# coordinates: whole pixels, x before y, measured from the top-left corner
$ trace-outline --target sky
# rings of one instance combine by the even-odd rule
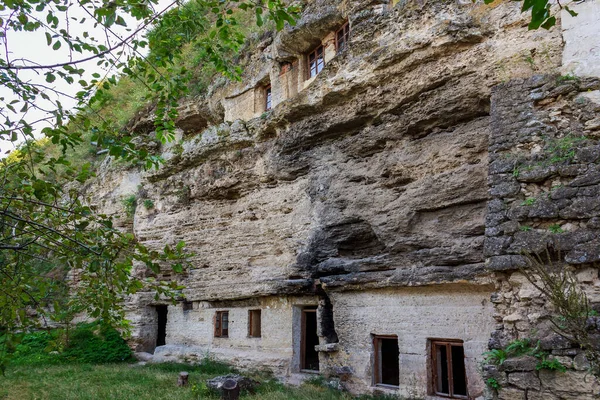
[[[45,65],[69,61],[70,55],[68,48],[65,44],[59,49],[54,51],[47,43],[44,29],[42,28],[35,32],[13,31],[7,31],[6,38],[0,40],[0,58],[13,61],[23,58]],[[107,36],[101,27],[94,27],[91,19],[79,5],[70,5],[67,11],[70,20],[69,31],[72,36],[82,36],[84,31],[88,32],[90,36],[98,38],[102,44],[115,44],[122,38],[129,36],[133,30],[137,29],[139,22],[132,18],[128,19],[124,17],[129,29],[115,24],[110,28],[117,36],[111,34]],[[43,74],[32,70],[22,70],[18,73],[20,79],[37,83],[42,83],[66,94],[58,97],[64,108],[70,109],[76,105],[76,101],[67,96],[74,96],[81,88],[77,83],[69,84],[59,77],[51,84],[47,83]],[[104,76],[107,72],[97,65],[97,60],[79,63],[77,67],[87,70],[83,78],[88,81],[92,79],[91,74],[96,72]],[[4,157],[21,142],[22,138],[14,142],[0,138],[0,158]],[[4,104],[8,103],[14,98],[14,94],[7,87],[0,87],[0,98],[4,98],[0,103],[0,107],[4,108]],[[33,109],[26,114],[26,121],[35,121],[47,117],[47,113]],[[155,9],[162,10],[170,5],[172,1],[160,0]],[[72,59],[74,60],[83,58],[90,54],[73,52]],[[56,108],[41,99],[35,105],[50,108]],[[40,132],[45,123],[36,124],[36,137],[43,136]],[[45,22],[46,12],[33,14]],[[0,16],[5,22],[8,16],[5,11]],[[23,114],[13,115],[13,119],[19,120]],[[84,17],[88,18],[83,24],[77,23]],[[65,13],[57,13],[58,18],[64,17]]]

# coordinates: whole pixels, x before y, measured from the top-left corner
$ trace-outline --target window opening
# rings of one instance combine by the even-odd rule
[[[229,311],[217,311],[215,317],[215,326],[214,337],[228,338],[229,318]]]
[[[350,30],[349,24],[347,21],[336,33],[336,53],[338,54],[345,50],[347,47],[349,38]]]
[[[393,335],[394,336],[375,336],[373,341],[374,345],[374,366],[373,370],[374,374],[374,384],[398,387],[399,385],[399,349],[397,336]]]
[[[168,309],[168,305],[157,305],[155,307],[157,315],[157,332],[156,347],[163,346],[166,344],[166,330]]]
[[[193,302],[189,301],[183,301],[182,304],[182,309],[185,313],[185,311],[189,311],[193,310]]]
[[[317,333],[317,317],[316,308],[302,309],[302,317],[301,356],[301,370],[319,371],[319,360],[318,353],[315,349],[315,346],[319,345],[319,339]]]
[[[323,69],[325,65],[324,53],[324,49],[323,45],[319,45],[313,52],[309,53],[308,57],[309,71],[309,78],[313,77],[320,73]]]
[[[267,85],[265,88],[265,111],[268,111],[272,109],[272,94],[271,85]]]
[[[293,70],[293,64],[289,62],[285,62],[281,64],[281,68],[280,75],[283,75]]]
[[[255,338],[261,337],[261,310],[249,310],[249,316],[248,329],[249,327],[248,336]]]
[[[442,341],[431,341],[431,353],[432,381],[433,392],[437,395],[446,397],[463,399],[468,397],[467,388],[467,383],[464,359],[464,352],[463,343],[459,341],[451,341],[446,340]]]

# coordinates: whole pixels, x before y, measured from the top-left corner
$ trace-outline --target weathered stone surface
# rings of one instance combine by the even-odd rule
[[[590,394],[599,392],[600,386],[596,380],[590,375],[584,372],[572,371],[560,372],[556,371],[540,370],[539,373],[539,377],[544,387],[555,392],[568,392],[567,388],[577,388],[578,392]],[[574,393],[571,398],[576,398]]]
[[[152,360],[153,356],[152,354],[145,352],[134,352],[133,354],[136,360],[145,362],[150,361]]]
[[[559,397],[555,396],[552,392],[548,391],[537,391],[531,390],[527,392],[527,400],[559,400]]]
[[[513,388],[502,388],[498,393],[497,399],[500,400],[527,400],[526,393],[524,390]]]
[[[260,383],[253,379],[236,374],[227,374],[229,375],[219,376],[207,380],[206,383],[209,388],[216,390],[220,390],[225,382],[229,380],[235,381],[241,390],[246,390],[253,393]]]
[[[540,380],[535,373],[531,372],[514,372],[509,374],[508,375],[508,383],[513,385],[521,389],[531,389],[540,390],[541,386]]]
[[[538,361],[535,357],[529,356],[523,356],[516,358],[511,358],[504,361],[500,367],[500,371],[511,372],[517,372],[534,371]]]

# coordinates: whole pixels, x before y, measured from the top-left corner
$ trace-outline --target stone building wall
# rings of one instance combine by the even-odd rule
[[[184,312],[181,304],[168,306],[168,320],[165,346],[156,348],[154,362],[179,361],[198,362],[207,357],[236,365],[241,368],[252,369],[267,369],[283,376],[292,372],[294,355],[298,352],[298,338],[290,334],[299,323],[298,310],[308,306],[317,306],[318,298],[308,297],[265,297],[250,300],[218,303],[208,302],[193,302],[193,309]],[[229,312],[229,327],[228,338],[214,337],[214,320],[216,311],[224,310]],[[261,310],[261,337],[249,337],[248,325],[249,321],[248,310]]]
[[[498,367],[489,367],[489,376],[505,386],[498,393],[499,399],[595,399],[600,387],[588,373],[583,350],[557,333],[551,320],[558,317],[552,306],[518,269],[527,266],[527,256],[550,253],[563,258],[587,294],[593,309],[600,309],[600,282],[597,263],[600,259],[600,125],[598,121],[600,80],[593,78],[576,78],[552,75],[508,82],[497,87],[492,97],[492,127],[490,139],[490,193],[492,197],[488,205],[485,251],[490,269],[497,272],[497,291],[492,297],[495,307],[494,317],[498,324],[490,342],[491,349],[504,349],[515,340],[528,340],[568,368],[566,372],[538,371],[540,361],[530,357],[506,362]]]
[[[418,288],[384,289],[369,291],[332,293],[331,298],[335,315],[335,328],[340,340],[338,350],[323,368],[325,372],[333,370],[337,367],[348,367],[354,372],[346,386],[355,391],[372,386],[373,368],[372,335],[397,335],[400,354],[400,392],[383,388],[374,389],[392,394],[396,393],[407,398],[423,398],[427,396],[431,372],[428,363],[429,355],[428,340],[434,338],[463,339],[469,392],[473,399],[483,395],[485,386],[479,371],[490,335],[494,328],[493,311],[489,298],[493,287],[460,285],[444,285],[436,287]]]

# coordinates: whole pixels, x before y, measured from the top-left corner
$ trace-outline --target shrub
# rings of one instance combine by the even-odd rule
[[[69,340],[68,345],[62,355],[65,359],[87,363],[101,363],[127,361],[131,359],[132,354],[130,349],[117,330],[111,327],[95,323],[81,324],[72,334]]]
[[[125,197],[122,201],[123,207],[124,205],[126,215],[128,218],[132,218],[134,216],[137,205],[137,199],[136,195],[132,195]]]
[[[486,381],[486,385],[491,388],[495,390],[500,390],[501,388],[501,386],[498,381],[494,378],[488,378]]]
[[[150,209],[154,208],[154,204],[152,200],[151,199],[147,199],[145,200],[144,200],[143,204],[146,209]]]
[[[553,224],[548,227],[548,228],[551,233],[556,234],[563,233],[564,231],[561,226],[560,224]]]
[[[539,361],[536,366],[536,370],[546,369],[549,370],[555,371],[566,372],[567,368],[561,362],[554,358],[551,359],[545,358],[544,359]]]
[[[483,354],[487,363],[495,364],[496,365],[500,365],[506,360],[508,355],[506,351],[502,349],[493,349]]]
[[[104,363],[126,361],[131,360],[132,356],[131,351],[117,330],[111,327],[96,322],[78,325],[67,334],[66,329],[55,329],[48,331],[40,331],[28,333],[14,337],[14,345],[6,347],[11,364],[18,365],[53,364],[68,362],[93,363]],[[6,342],[8,338],[1,338],[0,342]]]

